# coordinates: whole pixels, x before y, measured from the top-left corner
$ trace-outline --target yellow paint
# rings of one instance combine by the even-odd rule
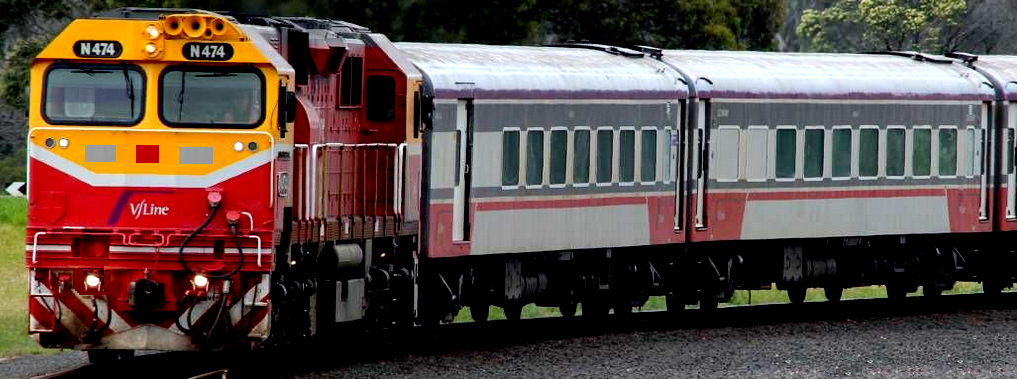
[[[273,144],[288,143],[292,138],[292,132],[280,140],[277,124],[280,83],[284,82],[270,63],[238,26],[215,14],[184,14],[164,16],[159,21],[116,19],[76,19],[42,51],[31,66],[29,128],[29,142],[45,150],[45,139],[69,138],[70,146],[66,149],[55,147],[48,150],[97,173],[146,173],[193,175],[206,174],[255,154],[246,148],[251,141],[258,143],[258,151],[270,149]],[[250,129],[222,128],[174,128],[164,125],[159,118],[159,78],[165,68],[186,63],[193,66],[249,66],[260,70],[265,80],[265,117],[261,125]],[[42,116],[43,84],[46,69],[57,61],[83,64],[134,64],[145,73],[145,101],[142,120],[135,126],[95,126],[49,125]],[[225,42],[233,46],[234,54],[230,60],[219,62],[185,60],[182,47],[189,42]],[[119,41],[123,47],[122,55],[114,59],[78,58],[72,48],[78,40],[99,41]],[[209,37],[203,34],[191,39],[186,29],[172,35],[167,29],[171,20],[195,21],[201,19],[207,29],[223,22],[223,31]],[[214,164],[179,164],[179,147],[213,147]],[[85,163],[85,145],[117,145],[117,159],[115,163]],[[159,164],[135,163],[136,145],[159,145]],[[155,44],[160,48],[154,59],[145,54],[144,49],[149,43]],[[160,31],[158,37],[152,40],[145,32],[152,25]],[[232,145],[238,141],[244,144],[243,152],[235,152]],[[194,133],[200,131],[218,131],[214,133]]]

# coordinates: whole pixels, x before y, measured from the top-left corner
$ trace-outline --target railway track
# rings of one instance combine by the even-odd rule
[[[482,323],[467,323],[415,328],[411,330],[366,332],[342,331],[327,339],[278,347],[268,347],[237,357],[202,352],[180,352],[146,355],[112,364],[87,365],[63,372],[36,377],[40,379],[63,378],[87,378],[152,377],[178,379],[197,378],[274,378],[309,372],[336,369],[358,362],[382,360],[411,355],[438,355],[456,351],[495,348],[543,341],[573,339],[615,333],[649,332],[683,329],[739,328],[784,323],[857,320],[924,315],[982,310],[1017,309],[1017,293],[1004,293],[994,296],[979,294],[943,295],[935,298],[913,297],[895,300],[879,298],[797,304],[744,305],[724,307],[714,310],[688,310],[675,314],[664,311],[647,311],[635,312],[627,317],[608,317],[596,319],[553,317],[529,319],[514,322],[501,320]]]

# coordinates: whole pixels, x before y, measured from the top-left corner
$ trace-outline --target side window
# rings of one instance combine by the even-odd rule
[[[736,126],[732,127],[721,127],[718,131],[718,143],[713,144],[716,153],[713,158],[716,165],[714,171],[718,180],[731,181],[738,179],[738,173],[740,146],[740,129]]]
[[[930,176],[931,172],[931,129],[923,129],[913,129],[912,153],[913,171],[913,176],[918,177],[925,177]]]
[[[503,134],[502,154],[502,186],[515,186],[519,184],[520,131],[505,131]]]
[[[846,178],[851,177],[852,133],[852,129],[834,129],[832,137],[832,177],[837,178]]]
[[[635,130],[621,130],[620,133],[619,170],[619,182],[628,183],[634,182],[635,168]]]
[[[797,145],[797,131],[794,129],[778,129],[776,135],[775,168],[776,178],[781,179],[791,179],[795,178]]]
[[[673,178],[672,160],[675,158],[671,156],[674,148],[676,148],[672,144],[672,139],[677,139],[670,128],[664,131],[663,151],[664,165],[663,169],[664,179],[664,183],[670,183]]]
[[[393,120],[395,116],[395,78],[388,76],[371,76],[367,80],[366,116],[368,120],[376,122],[385,122]]]
[[[613,130],[597,130],[597,147],[596,151],[597,157],[597,164],[596,171],[597,183],[612,183],[613,165],[612,166],[613,153]]]
[[[543,154],[544,148],[544,133],[541,129],[536,131],[527,131],[526,156],[526,185],[531,186],[540,186],[543,182],[543,168],[544,158]]]
[[[1014,129],[1010,128],[1006,128],[1006,142],[1005,146],[1008,147],[1005,149],[1006,161],[1006,174],[1014,174]]]
[[[550,140],[550,184],[555,185],[565,184],[566,179],[567,140],[567,130],[552,130]]]
[[[974,128],[967,128],[966,132],[967,162],[967,168],[966,175],[971,176],[975,175],[975,170],[977,166],[976,163],[977,158],[976,149],[980,146],[978,141],[976,139],[976,132]]]
[[[746,172],[746,179],[750,181],[762,181],[766,180],[768,159],[768,130],[765,126],[761,127],[750,126],[747,133]]]
[[[825,131],[822,129],[810,129],[806,131],[805,138],[804,177],[813,179],[818,178],[823,178],[824,160]]]
[[[879,133],[878,129],[872,128],[864,128],[860,130],[859,147],[859,176],[863,178],[874,178],[878,176],[878,155]]]
[[[886,177],[904,177],[905,157],[905,129],[901,128],[889,128],[886,134]]]
[[[938,172],[938,176],[956,176],[957,172],[957,129],[949,128],[939,129],[938,154],[939,159]]]
[[[652,183],[656,181],[656,165],[657,155],[656,151],[657,143],[657,131],[654,129],[641,130],[641,154],[640,177],[640,181],[646,183]]]
[[[363,57],[348,57],[341,68],[339,95],[339,106],[344,107],[355,106],[359,106],[361,102],[363,74]]]
[[[585,184],[589,182],[590,154],[590,130],[577,130],[574,132],[573,155],[573,184]]]

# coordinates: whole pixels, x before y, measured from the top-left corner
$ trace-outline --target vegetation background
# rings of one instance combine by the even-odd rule
[[[0,185],[25,179],[26,90],[30,60],[72,19],[91,16],[104,10],[121,7],[185,7],[259,14],[326,17],[363,25],[396,41],[416,41],[535,45],[574,41],[585,41],[623,46],[644,45],[683,49],[849,52],[911,50],[938,53],[952,51],[1005,54],[1017,52],[1017,1],[1007,0],[542,0],[492,0],[485,2],[467,0],[249,0],[242,2],[219,0],[0,0]],[[24,240],[25,200],[0,197],[0,357],[40,351],[26,336],[25,285],[27,281],[21,246]],[[785,293],[775,290],[736,294],[734,304],[754,303],[787,301]],[[872,297],[884,295],[878,286],[845,291],[845,297]],[[549,315],[553,310],[527,307],[525,316]],[[956,289],[961,292],[979,291],[980,286],[972,284]],[[822,299],[822,290],[809,292],[809,299]],[[662,307],[661,299],[654,299],[647,307]]]

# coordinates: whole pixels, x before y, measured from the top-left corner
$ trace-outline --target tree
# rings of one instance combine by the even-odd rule
[[[839,0],[831,6],[822,10],[809,9],[804,11],[796,30],[804,50],[852,52],[879,50],[916,50],[942,53],[956,46],[968,8],[965,0]]]

